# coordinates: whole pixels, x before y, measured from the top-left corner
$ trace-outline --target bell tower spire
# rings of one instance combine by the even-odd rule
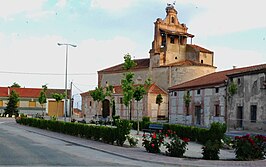
[[[158,67],[164,65],[168,65],[177,62],[181,61],[186,60],[186,56],[185,54],[186,50],[187,38],[192,38],[195,36],[186,32],[188,29],[185,24],[181,24],[178,19],[177,12],[173,4],[167,4],[166,9],[165,7],[166,12],[166,16],[164,20],[160,18],[158,18],[155,23],[154,21],[155,26],[154,35],[154,40],[152,44],[152,48],[150,51],[151,66],[154,67]]]

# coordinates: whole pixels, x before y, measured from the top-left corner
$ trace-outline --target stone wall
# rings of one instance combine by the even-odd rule
[[[265,123],[266,117],[266,90],[263,86],[263,81],[265,81],[265,74],[263,73],[259,73],[257,74],[240,76],[236,77],[233,78],[233,83],[234,81],[237,85],[238,89],[237,94],[236,94],[231,98],[233,99],[229,99],[230,104],[229,108],[230,120],[230,128],[239,129],[259,131],[262,130],[266,131],[266,121]],[[256,121],[252,122],[251,119],[251,107],[252,105],[257,106],[256,117]],[[243,117],[242,119],[237,115],[239,107],[243,109]],[[240,126],[239,121],[242,121],[242,127]]]

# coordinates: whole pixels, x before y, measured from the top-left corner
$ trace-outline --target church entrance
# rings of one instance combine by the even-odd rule
[[[103,109],[102,114],[103,118],[108,118],[106,117],[110,116],[110,101],[106,99],[103,101]]]

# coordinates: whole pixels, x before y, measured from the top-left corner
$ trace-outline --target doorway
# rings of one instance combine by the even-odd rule
[[[238,106],[237,109],[237,128],[243,128],[243,106]]]
[[[110,116],[110,101],[106,99],[103,101],[103,106],[102,117],[104,118],[108,118],[106,117]]]
[[[195,111],[196,121],[196,125],[201,125],[201,106],[195,106]]]

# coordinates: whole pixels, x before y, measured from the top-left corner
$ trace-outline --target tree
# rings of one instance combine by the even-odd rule
[[[230,98],[231,97],[235,94],[237,93],[237,88],[238,90],[237,85],[235,82],[232,82],[229,86],[228,90],[229,94]]]
[[[44,108],[43,107],[46,102],[47,104],[47,99],[46,95],[47,85],[43,85],[42,87],[43,89],[40,93],[40,95],[38,99],[38,100],[42,107],[43,114],[42,114],[44,117]]]
[[[122,83],[123,97],[123,102],[126,107],[127,107],[127,111],[129,111],[129,118],[131,121],[131,112],[130,110],[132,109],[129,109],[131,102],[133,98],[134,90],[133,86],[134,82],[133,80],[134,74],[130,72],[129,73],[125,73],[124,76],[124,77],[121,82]]]
[[[162,95],[160,94],[159,93],[156,97],[156,104],[158,104],[158,108],[157,117],[157,119],[160,112],[160,106],[163,101]]]
[[[106,96],[104,92],[102,87],[96,87],[95,90],[91,91],[90,94],[95,102],[96,100],[97,102],[98,105],[100,105],[98,104],[104,100]],[[96,109],[96,116],[98,120],[98,112]]]
[[[16,117],[18,114],[18,105],[17,107],[19,100],[19,95],[15,92],[17,91],[12,90],[8,99],[7,107],[3,110],[5,110],[5,114],[9,114],[9,116],[15,115]]]
[[[191,101],[191,97],[189,93],[189,91],[188,91],[184,94],[183,99],[185,104],[186,110],[186,115],[189,115],[189,106]]]
[[[137,136],[139,133],[139,116],[138,105],[139,101],[143,99],[144,95],[147,94],[147,90],[150,85],[150,79],[149,79],[145,81],[145,85],[140,85],[134,88],[133,97],[137,102]]]
[[[21,86],[17,83],[15,81],[11,87],[14,88],[20,88]]]
[[[53,93],[52,96],[56,101],[57,103],[57,109],[56,113],[57,115],[56,116],[58,117],[58,105],[60,101],[63,101],[61,100],[65,98],[65,94]]]

